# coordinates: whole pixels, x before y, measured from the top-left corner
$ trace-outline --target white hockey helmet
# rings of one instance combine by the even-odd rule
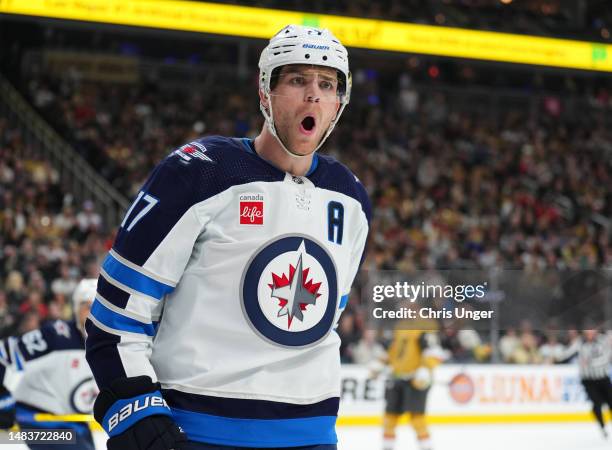
[[[307,155],[298,155],[291,152],[280,139],[276,131],[270,95],[271,89],[271,80],[274,74],[274,70],[286,65],[297,64],[314,65],[332,68],[338,70],[338,92],[340,103],[340,108],[336,116],[332,121],[323,137],[314,151],[318,150],[333,130],[350,99],[351,87],[351,75],[349,70],[348,53],[346,49],[334,35],[327,29],[323,29],[298,25],[287,25],[270,39],[268,46],[261,53],[258,66],[260,70],[259,79],[259,86],[268,101],[269,107],[265,107],[260,102],[260,108],[270,131],[276,138],[287,153],[294,157],[309,156]]]
[[[82,279],[74,290],[72,298],[73,314],[77,314],[80,304],[86,302],[93,302],[96,294],[97,286],[97,279],[93,278],[87,279]]]

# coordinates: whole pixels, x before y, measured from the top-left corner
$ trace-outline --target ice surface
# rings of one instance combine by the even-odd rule
[[[594,423],[521,424],[495,425],[443,425],[430,427],[434,450],[608,450],[612,449],[612,438],[604,439],[599,427]],[[380,429],[376,427],[340,427],[338,431],[340,443],[339,450],[378,450],[382,448],[382,438]],[[407,425],[398,428],[397,450],[417,450],[417,445],[414,433]]]

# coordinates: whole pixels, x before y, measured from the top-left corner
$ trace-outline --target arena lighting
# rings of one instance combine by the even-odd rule
[[[460,29],[455,28],[325,15],[208,3],[171,0],[0,0],[0,13],[115,24],[267,39],[286,24],[295,23],[329,28],[348,46],[377,50],[434,55],[597,71],[612,72],[612,45],[590,42]]]

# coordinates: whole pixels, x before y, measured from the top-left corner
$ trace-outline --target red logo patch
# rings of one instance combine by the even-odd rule
[[[240,201],[240,224],[249,225],[263,225],[263,221],[264,207],[263,201]]]

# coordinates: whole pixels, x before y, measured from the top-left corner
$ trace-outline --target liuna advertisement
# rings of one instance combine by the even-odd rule
[[[427,407],[430,423],[499,423],[522,422],[565,422],[590,420],[590,405],[579,379],[577,367],[572,365],[540,365],[536,366],[510,365],[442,365],[435,370],[434,381],[429,393]],[[346,425],[374,425],[380,423],[384,406],[385,377],[371,378],[368,368],[348,365],[343,367],[342,396],[339,424]]]

